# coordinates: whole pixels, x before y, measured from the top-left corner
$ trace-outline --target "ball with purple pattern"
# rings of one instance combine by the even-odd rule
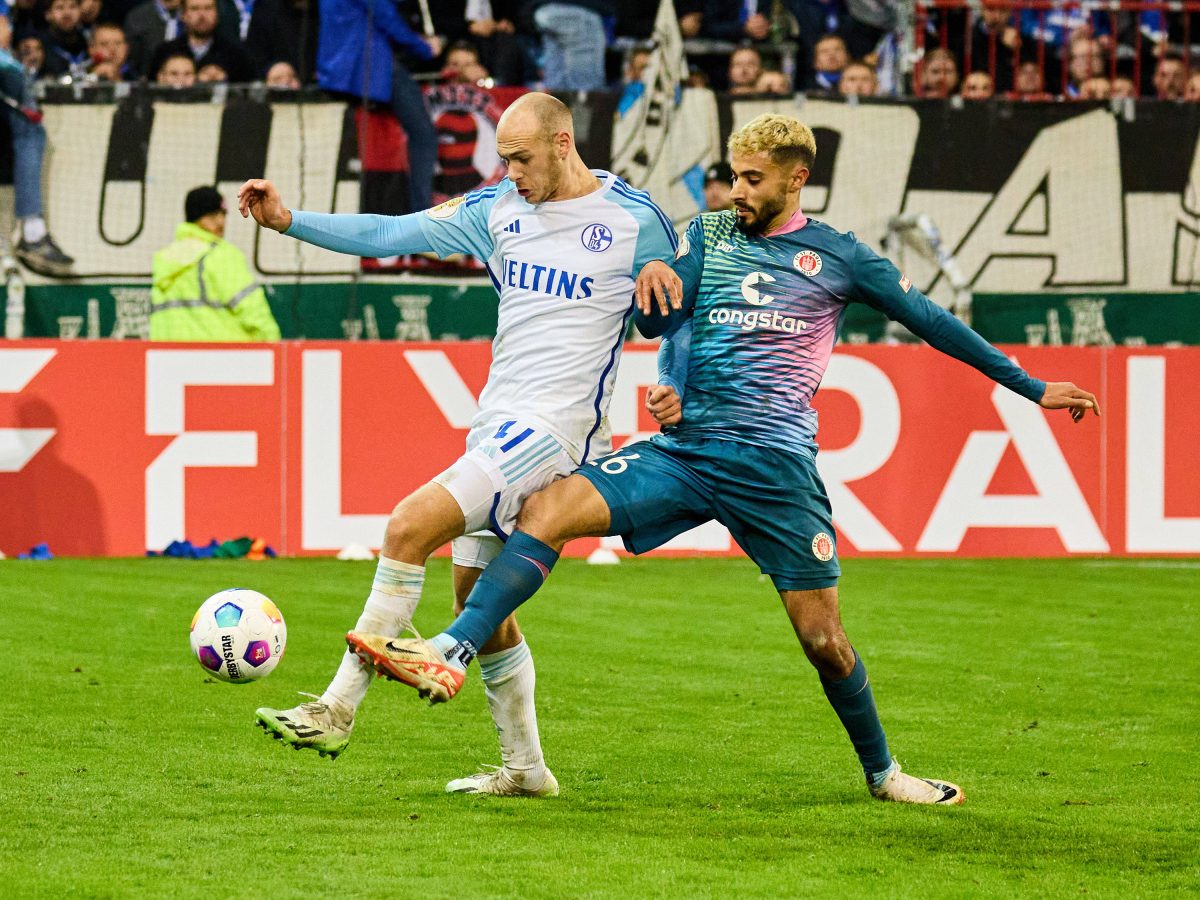
[[[217,678],[232,683],[245,683],[263,678],[275,668],[283,654],[286,643],[286,625],[278,608],[270,599],[253,590],[238,588],[220,592],[207,599],[192,619],[190,640],[192,651],[204,669]]]

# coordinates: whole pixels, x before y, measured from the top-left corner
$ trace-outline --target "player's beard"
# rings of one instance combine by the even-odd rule
[[[544,186],[540,194],[535,200],[533,196],[529,197],[529,202],[539,204],[552,198],[558,193],[562,178],[562,174],[561,170],[554,167],[548,167],[544,176]]]
[[[749,236],[755,236],[763,234],[767,229],[768,225],[783,211],[786,203],[786,195],[782,198],[763,200],[760,206],[756,208],[747,206],[738,207],[735,203],[735,209],[746,209],[754,214],[753,220],[748,221],[740,217],[736,217],[736,227],[745,234]]]

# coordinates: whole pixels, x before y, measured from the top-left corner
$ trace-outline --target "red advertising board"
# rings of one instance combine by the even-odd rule
[[[43,540],[61,555],[136,555],[179,538],[259,536],[286,554],[325,554],[351,543],[378,544],[391,506],[458,457],[487,372],[491,349],[485,343],[427,344],[302,342],[256,346],[31,341],[0,348],[0,550],[11,555]],[[1042,378],[1073,381],[1100,394],[1105,414],[1074,425],[1064,412],[1047,413],[928,347],[843,347],[835,355],[819,396],[821,472],[833,501],[841,555],[1058,556],[1072,554],[1200,554],[1200,480],[1192,478],[1200,445],[1200,419],[1168,414],[1200,405],[1200,349],[1010,348],[1021,364]],[[609,412],[618,445],[653,428],[640,399],[655,375],[654,349],[633,344],[626,350]],[[677,538],[664,552],[737,553],[726,531],[713,524]],[[597,545],[593,540],[571,546],[579,554]]]

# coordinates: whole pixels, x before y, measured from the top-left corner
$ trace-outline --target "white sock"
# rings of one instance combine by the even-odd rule
[[[47,233],[47,228],[44,218],[40,215],[26,217],[21,220],[22,232],[22,236],[24,240],[30,243],[35,243],[43,239]]]
[[[469,657],[464,663],[455,652],[456,648],[462,649],[459,641],[448,633],[442,632],[428,640],[430,644],[444,655],[448,664],[465,671],[470,661]],[[494,656],[502,656],[502,653]]]
[[[545,765],[539,738],[534,699],[536,677],[532,657],[527,644],[523,639],[517,646],[504,651],[478,657],[488,705],[498,734],[503,765],[514,776],[532,788],[539,787],[544,777]]]
[[[403,563],[380,556],[370,594],[354,630],[363,633],[396,637],[410,625],[421,594],[425,571],[424,567]],[[363,666],[356,656],[346,651],[334,678],[320,699],[347,717],[352,717],[365,696],[375,672]]]

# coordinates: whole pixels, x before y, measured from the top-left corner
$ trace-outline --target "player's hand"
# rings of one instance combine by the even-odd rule
[[[1074,422],[1080,422],[1088,410],[1091,409],[1097,416],[1102,415],[1096,396],[1077,387],[1073,383],[1067,382],[1048,383],[1039,405],[1047,409],[1069,409]]]
[[[259,225],[282,233],[288,229],[292,222],[291,212],[283,205],[276,187],[272,182],[262,179],[251,179],[243,184],[238,191],[238,207],[243,219],[251,215]]]
[[[638,276],[635,288],[635,297],[638,310],[643,315],[650,315],[655,304],[663,317],[669,315],[670,309],[682,309],[682,281],[670,266],[659,260],[653,260],[644,266]]]
[[[678,425],[682,419],[682,412],[681,401],[675,389],[668,385],[654,385],[647,390],[646,407],[659,425],[665,427]]]

